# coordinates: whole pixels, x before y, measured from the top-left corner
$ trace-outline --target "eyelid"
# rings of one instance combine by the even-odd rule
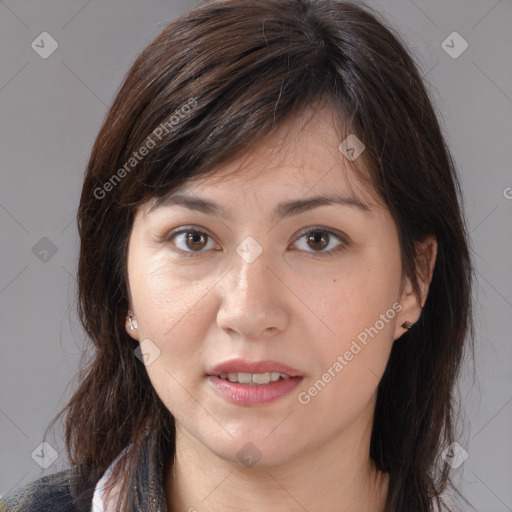
[[[350,238],[344,233],[335,229],[317,225],[304,227],[297,233],[294,236],[292,244],[296,243],[300,238],[309,233],[317,231],[328,233],[330,236],[334,236],[340,242],[338,246],[328,251],[304,251],[309,254],[316,256],[330,256],[352,244]],[[214,236],[212,236],[208,230],[202,227],[194,225],[185,225],[172,230],[167,233],[158,239],[159,242],[166,243],[176,236],[183,233],[196,232],[205,235],[215,243],[219,245]],[[172,251],[189,256],[200,255],[207,251],[185,251],[175,247]]]
[[[340,231],[333,228],[330,228],[318,225],[308,226],[308,227],[304,228],[295,235],[296,238],[299,238],[308,233],[318,231],[325,232],[334,235],[338,238],[344,243],[349,244],[351,239],[344,233]]]
[[[192,232],[198,232],[206,235],[213,240],[216,238],[210,234],[208,230],[202,227],[197,226],[193,225],[184,225],[186,226],[181,226],[168,232],[162,237],[158,238],[163,242],[167,241],[176,235],[183,233]]]
[[[351,245],[352,243],[349,237],[344,233],[335,229],[316,225],[318,226],[309,226],[304,228],[295,235],[293,245],[306,234],[314,232],[324,232],[329,234],[329,236],[333,236],[340,242],[335,248],[328,251],[305,251],[306,254],[313,257],[324,257],[335,256],[339,252]]]
[[[217,245],[219,245],[214,236],[211,235],[207,229],[198,226],[191,225],[187,226],[181,226],[178,228],[174,229],[167,233],[162,237],[158,239],[159,242],[165,244],[169,242],[174,237],[183,233],[189,233],[193,232],[203,234],[207,236],[209,240],[213,241]],[[185,251],[178,248],[174,248],[173,250],[181,254],[190,255],[200,255],[206,251]]]

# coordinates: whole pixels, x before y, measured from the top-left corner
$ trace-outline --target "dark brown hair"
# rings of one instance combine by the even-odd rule
[[[417,291],[418,262],[414,245],[431,234],[437,238],[438,252],[428,298],[418,322],[395,343],[379,388],[371,441],[371,457],[378,469],[391,475],[386,512],[431,512],[450,482],[448,465],[440,458],[440,451],[454,440],[454,387],[466,346],[473,338],[471,307],[472,272],[458,180],[434,110],[418,70],[398,35],[368,8],[354,3],[331,0],[228,0],[211,2],[171,22],[135,61],[124,80],[94,144],[85,177],[77,219],[81,241],[78,275],[80,319],[94,346],[93,358],[80,374],[79,386],[65,409],[67,450],[74,470],[82,482],[95,482],[126,445],[134,444],[123,470],[127,483],[148,433],[158,432],[157,449],[171,458],[174,452],[174,420],[153,389],[144,366],[133,354],[138,344],[124,332],[128,301],[125,265],[127,245],[136,207],[150,198],[159,197],[243,154],[307,107],[323,102],[334,111],[347,131],[355,134],[366,146],[364,157],[374,188],[390,210],[398,228],[404,274],[413,279]],[[151,139],[153,145],[145,155],[133,156]],[[131,504],[128,483],[123,493]]]

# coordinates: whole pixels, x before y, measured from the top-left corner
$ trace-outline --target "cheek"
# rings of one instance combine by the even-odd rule
[[[366,246],[364,251],[345,260],[345,266],[329,283],[320,300],[325,312],[324,317],[332,332],[323,342],[317,344],[317,354],[321,363],[323,373],[315,376],[318,380],[312,379],[314,385],[307,393],[311,397],[317,393],[322,395],[316,406],[336,404],[350,416],[350,412],[356,414],[359,408],[368,402],[374,393],[387,364],[392,346],[397,315],[402,307],[398,302],[401,274],[401,265],[398,243],[383,243],[383,240],[376,240],[372,246]],[[383,236],[392,234],[383,232]]]
[[[386,251],[376,244],[372,247],[366,247],[364,251],[352,255],[343,261],[343,268],[329,282],[318,294],[318,302],[324,310],[323,316],[334,333],[333,337],[339,340],[344,340],[339,348],[343,348],[343,343],[356,337],[359,333],[372,326],[395,304],[399,296],[401,269],[399,254],[393,250]],[[386,334],[392,333],[392,327],[395,310],[392,309],[386,319],[391,321],[383,326],[379,325]]]
[[[307,408],[307,414],[312,418],[322,418],[321,425],[330,425],[333,430],[346,427],[368,407],[375,395],[378,385],[387,365],[392,347],[395,319],[400,305],[394,302],[385,294],[368,296],[356,287],[350,289],[353,293],[343,295],[343,300],[338,296],[340,306],[336,315],[330,317],[337,320],[331,326],[336,334],[319,340],[313,357],[320,363],[320,369],[308,381],[302,389],[302,394],[297,397],[299,402]]]
[[[140,340],[148,339],[158,347],[159,355],[146,369],[153,388],[170,412],[178,418],[185,411],[192,411],[197,405],[194,399],[197,384],[203,376],[204,341],[212,312],[207,310],[207,293],[213,284],[207,280],[184,279],[171,272],[171,267],[164,256],[145,256],[138,259],[135,254],[129,265],[130,285],[133,305],[137,315]]]
[[[178,381],[184,384],[197,378],[202,368],[203,344],[213,311],[208,311],[208,291],[215,284],[207,279],[199,280],[181,278],[171,271],[171,266],[163,255],[143,255],[134,252],[128,266],[132,304],[136,313],[138,325],[138,333],[141,341],[148,339],[157,346],[160,352],[156,361],[147,367],[148,374],[158,393],[164,381],[170,396],[177,391]]]
[[[163,333],[170,333],[188,323],[187,317],[194,314],[200,308],[196,307],[209,286],[207,280],[185,279],[171,272],[171,266],[166,260],[165,255],[142,256],[138,259],[135,255],[129,266],[130,278],[130,286],[133,304],[141,329],[149,331],[155,336],[160,338]]]

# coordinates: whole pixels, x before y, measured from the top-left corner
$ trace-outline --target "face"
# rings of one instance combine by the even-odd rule
[[[171,197],[157,204],[152,200],[138,208],[130,238],[127,262],[131,309],[137,329],[127,332],[140,342],[146,357],[146,368],[154,389],[175,418],[178,431],[199,443],[207,451],[232,462],[240,461],[240,450],[254,450],[263,464],[278,464],[328,445],[350,432],[359,432],[371,423],[377,386],[384,371],[394,340],[406,331],[400,325],[406,320],[415,322],[420,312],[408,280],[403,278],[397,229],[389,211],[362,182],[338,148],[340,142],[331,113],[324,109],[295,119],[282,128],[278,136],[236,161],[215,170],[215,174],[173,192],[197,201],[193,203]],[[314,202],[310,198],[337,195],[340,203]],[[199,203],[198,199],[213,203],[217,210]]]

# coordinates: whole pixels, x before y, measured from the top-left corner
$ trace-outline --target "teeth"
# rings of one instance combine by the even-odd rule
[[[254,375],[247,374],[254,384],[267,384],[272,381],[271,380],[271,375],[270,373],[267,373],[263,374],[252,374]]]
[[[238,374],[238,382],[242,384],[251,384],[252,382],[252,375],[248,373],[244,373],[240,372]]]
[[[271,382],[275,382],[281,379],[287,379],[291,378],[287,375],[278,373],[274,373],[254,374],[242,372],[236,373],[223,373],[218,376],[224,380],[228,380],[231,382],[244,384],[249,385],[260,385],[267,384]]]

